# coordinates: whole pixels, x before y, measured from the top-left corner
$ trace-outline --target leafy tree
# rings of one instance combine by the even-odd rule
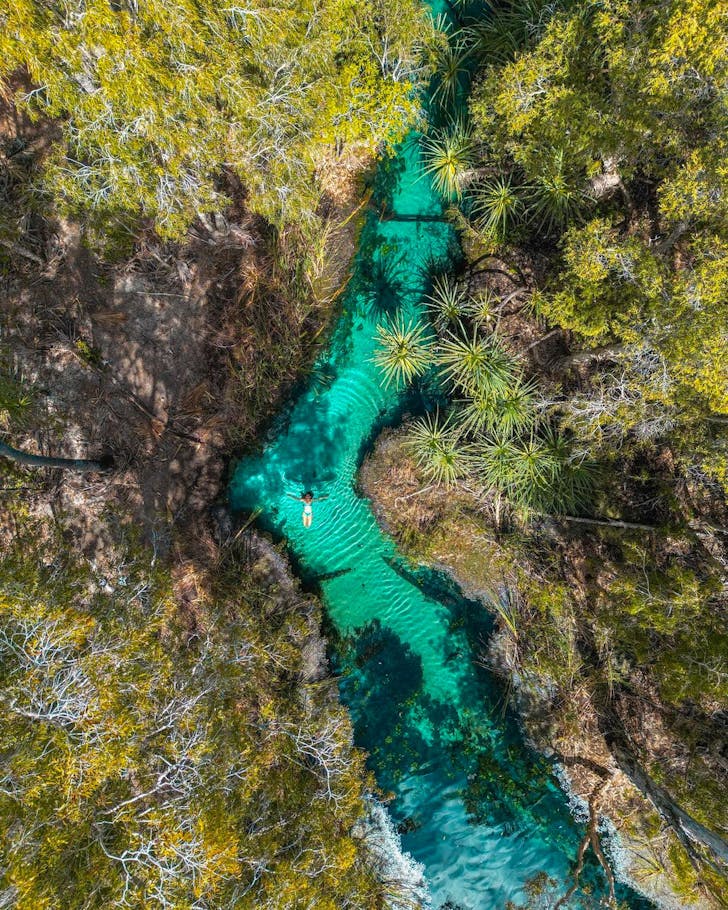
[[[91,0],[81,6],[54,0],[11,0],[0,15],[0,78],[20,68],[27,70],[35,87],[16,96],[15,102],[35,115],[61,119],[63,138],[45,165],[43,187],[57,198],[62,210],[85,213],[103,226],[135,227],[141,219],[150,219],[163,237],[181,237],[199,210],[219,209],[223,202],[219,179],[225,168],[237,173],[248,190],[252,207],[275,222],[312,222],[320,194],[314,176],[324,148],[336,142],[359,143],[373,150],[396,144],[416,118],[421,45],[430,33],[422,9],[411,0],[393,2],[329,0],[322,6],[307,0],[285,0],[280,4],[219,5],[211,0],[154,0],[145,4]]]
[[[535,29],[528,28],[534,20],[531,4],[512,4],[510,18],[497,20],[501,29],[509,32],[514,59],[489,68],[472,103],[474,120],[497,148],[508,152],[532,180],[548,164],[554,150],[559,150],[568,173],[593,175],[608,161],[617,161],[622,177],[631,177],[639,168],[660,176],[693,149],[696,136],[719,135],[725,116],[723,89],[728,57],[720,5],[703,0],[675,0],[666,4],[609,0],[597,7],[587,3],[574,3],[550,16],[541,16]]]
[[[150,553],[131,547],[122,555],[124,568],[102,594],[92,573],[53,542],[40,545],[39,529],[18,522],[21,537],[0,561],[0,676],[2,680],[0,749],[4,757],[0,805],[1,886],[18,908],[85,908],[109,906],[190,908],[206,904],[244,908],[355,907],[376,905],[382,893],[366,866],[365,849],[352,830],[362,813],[363,758],[352,750],[349,720],[338,703],[312,688],[302,700],[295,680],[303,670],[301,649],[308,623],[299,598],[287,599],[256,570],[257,583],[245,584],[240,565],[218,566],[213,586],[199,571],[187,580],[196,591],[196,635],[180,620],[172,578],[164,567],[150,568]]]

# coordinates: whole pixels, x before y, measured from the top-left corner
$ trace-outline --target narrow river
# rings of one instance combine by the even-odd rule
[[[328,352],[318,363],[307,389],[281,414],[262,452],[239,463],[230,488],[232,506],[239,510],[262,509],[259,523],[285,542],[307,579],[316,582],[339,640],[334,658],[343,699],[353,716],[357,744],[364,748],[381,789],[395,794],[389,809],[402,834],[403,848],[424,865],[434,907],[504,910],[508,901],[525,904],[534,881],[554,880],[549,890],[560,895],[567,889],[582,830],[567,810],[567,800],[546,763],[527,747],[513,718],[503,708],[503,694],[497,681],[475,663],[492,628],[486,609],[461,597],[436,573],[411,571],[403,562],[393,541],[379,529],[368,502],[355,491],[358,466],[379,427],[398,420],[404,403],[397,390],[383,388],[379,369],[372,363],[376,322],[383,308],[397,307],[407,317],[421,312],[427,270],[434,263],[448,263],[456,248],[454,233],[442,216],[442,206],[422,168],[417,135],[410,138],[396,156],[379,166],[374,196],[385,216],[370,212],[361,234],[352,280]],[[585,887],[568,906],[594,906],[604,891],[603,873],[591,862],[582,877]],[[312,528],[302,527],[301,504],[286,496],[310,489],[327,500],[315,504]],[[622,891],[631,907],[649,905]]]

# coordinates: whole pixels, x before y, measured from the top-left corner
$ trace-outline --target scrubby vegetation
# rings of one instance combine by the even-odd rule
[[[286,575],[274,550],[246,534],[220,548],[207,541],[208,566],[180,557],[171,573],[128,535],[120,543],[116,570],[102,578],[83,560],[62,551],[57,540],[43,540],[44,529],[15,514],[20,531],[0,561],[0,651],[3,775],[0,799],[3,901],[19,908],[134,907],[373,907],[386,891],[395,897],[399,884],[380,885],[367,864],[366,824],[354,838],[351,831],[364,814],[363,792],[368,780],[361,756],[352,749],[349,719],[337,700],[334,684],[324,680],[317,603],[302,596]]]
[[[452,563],[465,582],[482,579],[482,562],[499,565],[512,596],[493,595],[504,634],[511,640],[510,671],[549,690],[550,743],[578,738],[590,715],[614,760],[649,798],[678,835],[663,860],[687,901],[725,902],[727,850],[723,802],[728,694],[725,586],[728,392],[728,174],[724,143],[728,124],[726,16],[721,4],[695,0],[586,3],[501,0],[484,15],[463,3],[437,78],[461,94],[473,82],[467,111],[423,140],[423,155],[463,240],[466,258],[456,275],[431,275],[429,363],[421,356],[400,372],[440,381],[439,410],[411,422],[400,447],[420,467],[408,480],[392,465],[387,469],[409,518],[386,517],[412,551]],[[383,342],[382,363],[407,356]],[[503,560],[477,556],[488,546],[507,555]],[[447,498],[439,497],[437,484],[451,487]]]
[[[6,4],[0,19],[0,78],[23,72],[28,81],[15,96],[16,104],[33,115],[54,118],[63,132],[45,163],[42,177],[29,188],[29,202],[44,211],[51,196],[65,213],[82,214],[87,224],[105,231],[133,232],[143,219],[151,220],[162,238],[182,238],[198,212],[223,210],[227,197],[219,177],[226,170],[243,182],[252,208],[277,224],[316,221],[321,188],[312,177],[327,148],[336,143],[361,143],[374,152],[397,141],[412,122],[418,103],[413,89],[422,61],[420,50],[428,33],[424,11],[414,2],[294,2],[222,7],[214,2],[104,2],[17,2]]]

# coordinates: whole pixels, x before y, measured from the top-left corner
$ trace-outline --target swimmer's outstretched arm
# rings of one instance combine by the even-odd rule
[[[292,498],[297,501],[303,501],[303,497],[287,492],[286,491],[286,495],[291,498]]]
[[[329,494],[326,494],[326,495],[318,497],[314,497],[312,501],[321,501],[329,498]]]

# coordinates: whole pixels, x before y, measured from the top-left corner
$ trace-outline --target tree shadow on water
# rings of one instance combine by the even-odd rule
[[[391,201],[401,182],[402,177],[407,169],[407,160],[402,154],[397,153],[381,161],[377,170],[377,175],[372,196],[372,203],[380,213],[386,213],[391,206]],[[408,143],[413,141],[410,139],[406,139],[402,146],[403,150]]]
[[[302,399],[290,415],[287,424],[277,436],[275,444],[265,451],[255,460],[237,472],[233,487],[233,501],[236,508],[268,507],[286,493],[298,494],[311,488],[317,496],[325,493],[327,485],[334,481],[338,473],[342,451],[347,447],[346,415],[334,416],[323,395],[309,400]]]

